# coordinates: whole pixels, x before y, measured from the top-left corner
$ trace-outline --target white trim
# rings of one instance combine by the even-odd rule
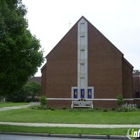
[[[140,98],[134,98],[134,100],[140,100]]]
[[[123,100],[129,101],[133,101],[135,99],[133,98],[126,98]]]
[[[62,100],[60,101],[65,100],[70,100],[71,101],[73,99],[69,98],[45,98],[48,100]]]
[[[133,78],[139,78],[140,76],[140,75],[133,75]]]
[[[85,100],[94,101],[117,101],[117,99],[113,98],[95,98],[93,99],[87,99]],[[48,100],[58,100],[62,101],[63,100],[67,100],[72,101],[74,99],[70,98],[45,98]],[[126,98],[123,100],[127,101],[131,101],[136,100],[136,98],[132,99],[134,98]],[[140,99],[140,98],[138,99],[139,101]],[[78,99],[77,98],[77,100],[78,100]]]

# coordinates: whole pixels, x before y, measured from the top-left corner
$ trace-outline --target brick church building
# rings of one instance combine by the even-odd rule
[[[103,108],[110,107],[117,107],[116,97],[120,94],[124,94],[123,95],[125,102],[130,103],[134,103],[133,83],[132,76],[133,66],[124,58],[124,54],[113,45],[105,36],[88,21],[85,17],[81,17],[77,22],[63,38],[59,42],[53,49],[46,57],[47,61],[45,65],[41,68],[42,76],[42,94],[46,96],[48,101],[48,106],[52,106],[54,107],[61,108],[64,106],[71,108],[78,107],[99,107]]]

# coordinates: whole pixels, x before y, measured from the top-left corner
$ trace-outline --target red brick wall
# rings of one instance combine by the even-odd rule
[[[139,92],[139,77],[133,77],[133,93],[134,93],[138,90]]]
[[[71,98],[71,87],[73,86],[77,86],[77,26],[74,26],[64,37],[56,46],[47,57],[47,68],[46,75],[47,73],[46,84],[46,91],[47,97],[52,98]]]
[[[41,93],[42,95],[46,95],[46,91],[45,93],[46,89],[46,82],[47,76],[46,78],[46,73],[47,67],[46,69],[46,64],[42,67],[41,72],[42,72],[41,81]]]
[[[136,97],[136,92],[139,92],[139,98],[140,96],[140,79],[139,75],[133,75],[133,96]]]
[[[123,93],[120,94],[123,94],[124,98],[133,98],[133,94],[132,89],[133,91],[132,87],[133,89],[133,79],[132,75],[133,67],[130,67],[129,65],[123,57],[123,61],[122,59],[123,63]]]
[[[64,106],[68,108],[71,108],[71,103],[73,102],[66,100],[68,101],[62,100],[58,101],[54,100],[55,101],[49,100],[51,101],[47,101],[47,107],[54,107],[59,109],[63,109]]]
[[[90,24],[88,24],[88,29],[89,27],[88,34],[88,68],[89,86],[94,86],[95,92],[95,98],[116,98],[118,94],[122,93],[122,53],[116,49],[114,45],[109,42],[101,33]]]

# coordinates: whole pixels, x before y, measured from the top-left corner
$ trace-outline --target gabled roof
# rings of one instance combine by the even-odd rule
[[[55,48],[63,39],[73,28],[83,17],[84,19],[83,15],[71,28],[63,37],[55,46],[46,56],[46,59],[50,53],[52,53]]]
[[[108,40],[114,47],[118,52],[119,50],[119,54],[120,52],[123,56],[123,53],[112,43],[98,30],[92,23],[90,23],[83,15],[72,27],[64,36],[55,46],[46,56],[46,59],[48,57],[50,53],[52,53],[56,47],[63,39],[73,28],[74,26],[78,24],[79,21],[83,18],[90,24],[103,36],[104,36],[104,38]]]
[[[117,52],[118,51],[122,56],[123,58],[124,55],[117,47],[104,36],[92,23],[90,23],[83,15],[72,27],[64,36],[55,46],[49,53],[49,54],[46,55],[46,58],[52,53],[60,42],[64,39],[67,34],[69,34],[69,33],[74,27],[75,26],[76,26],[81,19],[84,18],[87,22],[88,23],[92,25],[94,29],[96,29],[109,43],[111,43],[114,48],[114,50],[115,48]],[[134,67],[124,58],[124,61],[132,68]],[[44,69],[45,65],[42,67],[42,71]]]
[[[128,66],[132,69],[133,69],[133,67],[123,56],[123,59]]]
[[[46,67],[47,62],[42,66],[41,71],[42,72]]]

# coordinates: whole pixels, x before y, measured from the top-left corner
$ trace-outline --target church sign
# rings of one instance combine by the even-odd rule
[[[78,107],[92,107],[93,109],[93,103],[92,102],[94,95],[94,88],[92,87],[88,87],[87,89],[83,88],[85,89],[79,89],[76,87],[72,87],[71,91],[71,95],[72,101],[71,108]]]

